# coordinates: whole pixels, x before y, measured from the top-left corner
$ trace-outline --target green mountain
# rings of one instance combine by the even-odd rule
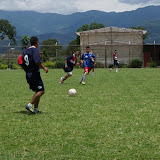
[[[140,25],[147,28],[147,30],[151,33],[149,37],[145,42],[153,42],[156,35],[156,41],[160,44],[160,38],[158,37],[160,32],[160,6],[147,6],[149,7],[140,8],[134,11],[120,12],[121,13],[111,12],[91,11],[80,13],[80,12],[69,15],[63,15],[52,13],[40,13],[29,11],[0,11],[0,19],[7,19],[16,27],[17,31],[17,36],[20,37],[25,34],[30,35],[28,36],[36,35],[43,40],[50,38],[55,38],[59,40],[61,44],[67,44],[76,37],[75,33],[78,28],[85,24],[89,24],[92,22],[102,23],[108,26],[124,27],[128,28],[134,26],[138,26]]]

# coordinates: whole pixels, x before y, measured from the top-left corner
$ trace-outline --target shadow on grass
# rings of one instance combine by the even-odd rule
[[[28,111],[18,111],[13,113],[19,114],[32,115],[36,115]]]
[[[40,115],[45,113],[43,112],[35,114],[32,113],[28,111],[18,111],[13,113],[19,114],[32,115]]]

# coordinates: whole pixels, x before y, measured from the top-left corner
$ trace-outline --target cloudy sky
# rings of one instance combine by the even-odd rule
[[[70,14],[76,12],[82,12],[90,10],[97,10],[109,12],[112,11],[120,12],[123,11],[127,11],[136,9],[140,7],[144,7],[150,5],[160,5],[160,0],[0,0],[0,10],[13,10],[11,11],[18,10],[31,10],[44,13],[51,13]]]

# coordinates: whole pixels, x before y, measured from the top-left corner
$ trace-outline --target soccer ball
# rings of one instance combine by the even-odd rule
[[[69,92],[70,97],[71,96],[75,96],[77,92],[75,89],[70,89]]]

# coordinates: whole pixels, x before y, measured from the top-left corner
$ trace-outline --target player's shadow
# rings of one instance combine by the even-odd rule
[[[33,114],[28,111],[17,111],[19,112],[14,112],[14,113],[19,114],[32,115],[36,115],[34,114]]]

